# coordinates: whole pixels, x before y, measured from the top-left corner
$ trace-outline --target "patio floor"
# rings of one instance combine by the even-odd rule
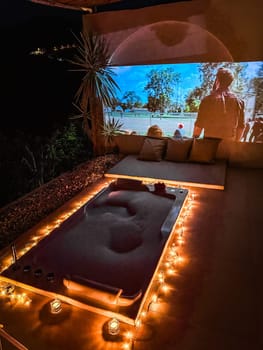
[[[31,293],[27,294],[32,300],[30,307],[22,307],[4,297],[0,297],[0,324],[4,325],[3,329],[31,350],[57,350],[61,349],[74,350],[126,349],[145,350],[225,350],[246,349],[261,350],[263,346],[263,308],[262,304],[263,286],[262,274],[263,264],[263,238],[262,234],[263,220],[262,214],[263,202],[263,170],[234,168],[228,168],[226,186],[224,191],[194,188],[189,190],[196,194],[193,207],[186,221],[183,250],[184,260],[178,267],[175,274],[167,278],[168,291],[160,296],[143,321],[142,326],[135,329],[132,341],[104,341],[102,330],[107,318],[63,303],[63,312],[56,318],[52,317],[46,308],[51,299]],[[72,207],[74,203],[86,199],[90,194],[84,191],[45,220],[45,225]],[[15,349],[2,339],[4,350]],[[27,240],[33,229],[20,238],[20,242]],[[102,179],[98,184],[102,186],[109,179]],[[93,187],[88,190],[94,191]]]

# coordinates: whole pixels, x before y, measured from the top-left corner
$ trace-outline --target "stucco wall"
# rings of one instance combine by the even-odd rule
[[[104,35],[109,41],[113,64],[127,64],[173,62],[230,61],[263,60],[263,27],[261,23],[263,0],[195,0],[190,1],[156,6],[133,10],[126,10],[85,15],[83,19],[84,26],[90,26],[96,31]]]

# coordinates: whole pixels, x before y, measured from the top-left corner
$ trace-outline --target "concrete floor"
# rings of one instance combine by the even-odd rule
[[[263,344],[263,281],[262,277],[263,265],[263,170],[228,168],[226,187],[224,191],[207,189],[192,189],[196,194],[193,208],[185,224],[184,260],[179,267],[176,274],[168,278],[167,283],[170,289],[165,295],[160,295],[159,300],[149,312],[142,325],[134,334],[134,339],[127,348],[138,350],[239,350],[263,350]],[[62,349],[75,350],[125,349],[125,344],[120,341],[104,341],[101,330],[108,318],[63,304],[63,311],[58,318],[51,317],[47,310],[50,299],[39,295],[31,295],[32,305],[26,309],[9,303],[6,299],[0,297],[0,324],[4,324],[4,329],[31,350],[58,350]],[[14,349],[3,342],[3,350]]]

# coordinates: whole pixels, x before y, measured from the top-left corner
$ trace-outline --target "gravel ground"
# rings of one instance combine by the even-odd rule
[[[111,155],[101,156],[86,162],[80,165],[71,172],[67,172],[21,198],[5,207],[0,210],[0,250],[8,245],[21,234],[28,230],[49,214],[58,208],[77,194],[101,178],[105,172],[120,160],[120,156],[112,154]]]

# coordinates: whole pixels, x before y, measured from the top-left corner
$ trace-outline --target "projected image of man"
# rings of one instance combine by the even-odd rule
[[[194,137],[199,137],[202,131],[204,131],[204,137],[211,137],[237,141],[241,138],[245,124],[244,121],[244,101],[237,97],[234,93],[230,91],[230,86],[234,78],[233,73],[228,69],[220,68],[217,73],[212,92],[201,101],[196,121],[195,122],[193,134]]]

